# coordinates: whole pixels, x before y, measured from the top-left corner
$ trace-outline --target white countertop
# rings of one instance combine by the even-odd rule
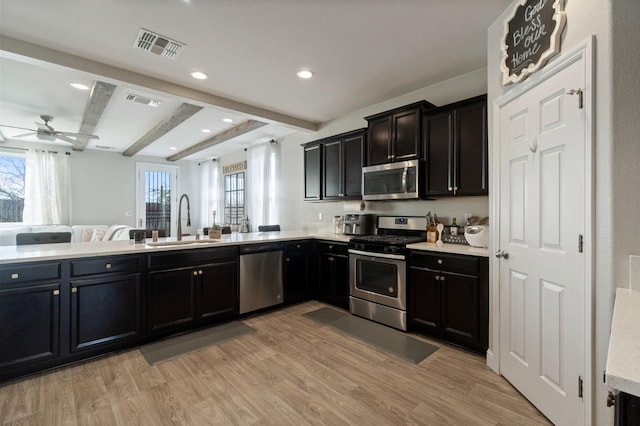
[[[606,370],[606,381],[609,387],[630,394],[640,397],[640,292],[624,288],[618,288],[616,292],[614,310],[609,343]]]
[[[422,243],[408,244],[407,248],[414,250],[421,250],[438,252],[456,254],[469,255],[485,257],[489,257],[489,252],[488,248],[481,248],[460,244],[453,244],[443,243],[441,246],[435,243],[430,243],[424,242]]]
[[[220,240],[202,240],[203,242],[195,243],[195,236],[184,237],[182,241],[194,241],[194,244],[186,244],[162,246],[154,246],[147,244],[134,244],[128,240],[118,241],[82,242],[15,246],[0,246],[0,264],[47,260],[52,260],[109,255],[144,253],[172,250],[193,249],[265,242],[284,241],[312,238],[343,242],[348,242],[350,237],[345,235],[325,234],[321,233],[311,234],[305,231],[282,231],[278,232],[265,232],[224,234]],[[159,241],[175,241],[175,238],[160,238]],[[146,242],[152,242],[148,238]]]
[[[264,232],[224,234],[220,240],[204,240],[196,244],[194,236],[184,237],[182,241],[194,241],[193,244],[187,244],[160,246],[154,246],[147,244],[135,244],[129,241],[81,242],[17,246],[0,246],[0,264],[16,263],[33,261],[52,260],[111,255],[145,253],[173,250],[190,249],[280,241],[302,240],[310,238],[342,242],[349,242],[350,235],[338,235],[330,233],[310,233],[306,231],[281,231],[279,232]],[[488,249],[452,244],[444,244],[440,246],[427,242],[408,245],[407,247],[414,250],[421,250],[488,257]],[[175,238],[160,238],[159,241],[175,241]]]

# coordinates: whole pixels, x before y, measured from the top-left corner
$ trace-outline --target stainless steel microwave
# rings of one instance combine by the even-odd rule
[[[364,200],[385,200],[408,199],[416,199],[420,198],[419,186],[420,172],[420,160],[412,160],[401,162],[389,163],[378,165],[363,167],[362,172],[362,192]]]

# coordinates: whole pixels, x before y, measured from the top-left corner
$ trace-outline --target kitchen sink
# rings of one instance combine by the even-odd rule
[[[199,240],[191,240],[169,241],[146,242],[146,245],[155,247],[160,246],[178,246],[191,245],[214,244],[222,241],[218,239],[201,239]]]

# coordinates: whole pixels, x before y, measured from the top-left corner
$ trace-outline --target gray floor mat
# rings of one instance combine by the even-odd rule
[[[149,365],[153,365],[170,360],[177,357],[245,335],[256,332],[256,330],[239,321],[232,322],[182,335],[166,339],[143,346],[139,349]]]
[[[357,339],[401,358],[409,362],[417,364],[436,351],[438,347],[416,339],[402,332],[374,322],[329,308],[322,308],[302,315],[321,324],[329,326]]]

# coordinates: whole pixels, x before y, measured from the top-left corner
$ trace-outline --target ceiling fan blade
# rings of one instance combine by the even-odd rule
[[[66,136],[60,132],[56,132],[55,137],[61,140],[75,145],[76,144],[80,143],[79,141],[72,139]]]
[[[37,129],[31,129],[20,127],[15,126],[3,125],[0,124],[0,127],[4,127],[17,129],[26,130],[33,132],[37,131],[35,130]]]
[[[76,133],[66,132],[62,132],[58,131],[53,134],[58,135],[63,135],[69,137],[81,137],[91,139],[100,139],[99,136],[90,134]]]
[[[13,136],[11,137],[14,138],[19,138],[34,135],[37,133],[34,131],[26,133],[25,133]]]

